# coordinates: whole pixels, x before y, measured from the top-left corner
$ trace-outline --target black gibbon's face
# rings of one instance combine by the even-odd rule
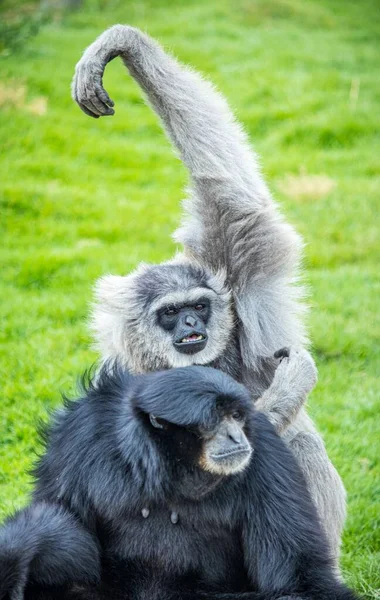
[[[243,410],[236,408],[231,412],[217,416],[214,423],[205,428],[196,427],[188,428],[175,425],[152,414],[149,415],[150,426],[156,430],[163,443],[168,443],[170,448],[170,454],[174,455],[174,459],[194,465],[195,464],[204,471],[217,475],[227,476],[242,471],[249,463],[253,451],[244,430],[246,418]]]
[[[206,326],[210,316],[211,306],[208,298],[201,298],[193,302],[179,305],[170,304],[159,309],[157,313],[158,322],[161,328],[172,334],[173,345],[178,352],[186,354],[194,354],[204,349],[207,343],[208,338]]]
[[[215,428],[208,432],[203,433],[204,437],[203,447],[199,465],[203,470],[220,475],[229,475],[241,471],[248,465],[252,452],[252,448],[248,440],[244,431],[245,420],[244,413],[239,410],[235,410],[232,414],[224,416]]]

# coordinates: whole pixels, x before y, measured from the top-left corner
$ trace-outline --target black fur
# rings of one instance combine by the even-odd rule
[[[7,520],[0,531],[0,598],[23,598],[22,591],[24,586],[28,581],[26,598],[43,598],[36,591],[50,586],[52,595],[55,585],[64,594],[67,582],[76,581],[86,584],[99,582],[100,572],[100,555],[97,540],[79,521],[73,514],[57,503],[42,502],[35,502],[30,506]]]
[[[35,468],[36,485],[31,506],[9,520],[0,532],[0,598],[18,599],[25,583],[25,599],[119,600],[275,600],[285,597],[319,600],[354,600],[355,596],[334,575],[327,545],[300,471],[291,452],[276,434],[264,415],[254,411],[247,390],[223,373],[207,367],[190,367],[135,377],[116,368],[102,370],[95,384],[90,383],[82,398],[74,402],[67,401],[64,410],[58,411],[46,435],[46,451]],[[245,432],[254,450],[248,467],[242,472],[224,477],[203,471],[197,465],[202,449],[202,434],[224,414],[237,410],[245,414]],[[169,423],[162,430],[154,428],[148,418],[151,413]]]

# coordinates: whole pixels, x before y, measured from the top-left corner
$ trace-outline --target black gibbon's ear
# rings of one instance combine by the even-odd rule
[[[160,429],[162,430],[167,428],[168,422],[163,419],[157,417],[152,414],[149,415],[150,422],[154,428]]]

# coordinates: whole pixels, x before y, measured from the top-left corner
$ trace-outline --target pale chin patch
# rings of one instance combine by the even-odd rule
[[[206,365],[210,363],[215,360],[218,356],[218,352],[209,347],[210,341],[209,339],[206,348],[194,354],[182,354],[173,348],[171,350],[167,355],[167,359],[170,365],[170,368],[179,368],[194,365]]]
[[[243,471],[247,467],[250,462],[252,455],[252,448],[244,458],[237,460],[229,460],[216,462],[209,456],[202,460],[201,467],[205,470],[211,473],[218,475],[222,475],[226,476],[235,474]]]

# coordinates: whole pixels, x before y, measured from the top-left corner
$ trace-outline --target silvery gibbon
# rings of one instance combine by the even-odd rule
[[[226,372],[248,387],[258,408],[266,414],[293,451],[303,471],[335,556],[339,554],[340,539],[345,517],[345,490],[337,472],[329,460],[322,440],[303,407],[310,385],[310,372],[316,370],[312,358],[304,348],[308,341],[303,323],[302,287],[296,286],[302,245],[300,237],[282,217],[264,181],[246,135],[219,93],[197,73],[181,65],[148,36],[132,26],[115,25],[101,35],[86,51],[77,65],[72,87],[72,96],[86,114],[95,118],[114,114],[113,103],[101,83],[106,64],[119,55],[131,75],[141,87],[190,173],[191,189],[185,202],[183,223],[173,237],[183,245],[184,252],[159,265],[143,264],[127,276],[104,276],[97,284],[93,323],[97,343],[105,360],[116,358],[135,373],[193,365],[208,365]],[[280,358],[274,356],[276,349],[284,347],[291,348],[276,371]],[[293,374],[305,370],[304,382],[297,377],[297,386],[292,386]]]
[[[254,409],[248,390],[222,371],[200,365],[139,375],[106,364],[93,382],[88,384],[78,400],[68,401],[58,410],[44,434],[45,450],[35,466],[35,487],[30,505],[8,519],[0,529],[0,600],[357,600],[356,596],[337,578],[324,535],[297,461],[264,415]]]

